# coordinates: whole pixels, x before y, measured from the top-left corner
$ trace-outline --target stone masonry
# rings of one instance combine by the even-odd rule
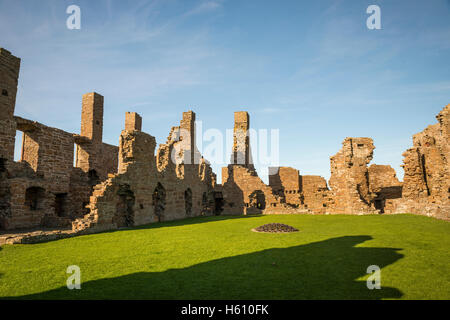
[[[49,127],[38,122],[14,116],[15,102],[20,64],[20,60],[4,49],[0,49],[0,89],[2,93],[0,99],[0,230],[10,230],[41,227],[70,227],[72,220],[85,214],[92,188],[109,174],[117,171],[117,147],[102,143],[103,117],[103,97],[95,93],[84,95],[82,103],[82,123],[80,135]],[[23,131],[20,162],[14,162],[14,150],[16,131]],[[74,155],[74,145],[78,152]],[[77,165],[73,166],[75,156]]]
[[[118,173],[109,175],[108,179],[95,186],[90,202],[90,212],[82,218],[73,222],[73,230],[91,232],[184,218],[210,214],[208,202],[214,187],[215,177],[205,159],[198,164],[185,163],[185,159],[191,160],[191,146],[190,141],[194,139],[194,126],[195,114],[190,111],[184,113],[180,127],[173,128],[166,144],[161,145],[155,158],[156,141],[154,137],[146,133],[141,132],[137,114],[127,114],[125,128],[120,135],[119,154],[120,159]],[[177,132],[184,126],[189,129],[188,134],[192,139],[181,139]],[[172,154],[178,159],[175,163],[169,160]]]
[[[94,92],[83,95],[81,103],[81,129],[78,135],[14,115],[20,66],[20,60],[5,49],[0,50],[0,242],[33,242],[87,233],[202,215],[223,214],[379,214],[414,213],[450,220],[450,169],[448,161],[450,157],[450,104],[437,115],[438,122],[413,136],[413,146],[404,153],[404,182],[399,181],[393,168],[387,165],[369,165],[375,148],[371,138],[347,137],[342,144],[342,149],[330,158],[331,177],[328,184],[322,176],[302,175],[298,169],[287,167],[269,168],[269,185],[265,184],[258,175],[253,164],[249,134],[251,116],[245,111],[235,112],[232,155],[228,166],[222,169],[222,184],[217,184],[216,177],[207,160],[203,158],[196,146],[195,127],[196,114],[192,111],[184,112],[179,126],[172,127],[166,142],[156,146],[155,138],[142,130],[142,117],[134,112],[126,112],[124,130],[120,133],[119,147],[103,143],[104,97]],[[20,161],[14,161],[14,152],[16,131],[23,132]]]
[[[450,168],[449,164],[450,154],[450,103],[436,116],[438,123],[429,126],[423,131],[413,136],[413,147],[403,153],[404,158],[403,162],[404,174],[404,178],[401,198],[388,201],[389,208],[388,213],[398,213],[407,212],[426,215],[444,219],[450,219]]]
[[[376,212],[370,205],[374,197],[369,186],[369,173],[367,165],[372,160],[374,147],[372,139],[368,138],[345,138],[342,149],[335,155],[330,158],[331,166],[331,173],[330,184],[332,191],[332,196],[333,200],[330,210],[333,213],[364,214]]]

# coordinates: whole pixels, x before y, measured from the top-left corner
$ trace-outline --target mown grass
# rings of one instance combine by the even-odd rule
[[[5,245],[0,248],[0,298],[53,299],[450,299],[450,277],[449,273],[450,251],[450,222],[414,215],[353,216],[271,215],[242,217],[201,217],[79,237],[32,245]],[[289,234],[271,234],[250,232],[252,228],[271,222],[286,223],[301,231]],[[78,265],[81,269],[81,290],[69,290],[66,286],[67,275],[66,270],[69,265]],[[371,264],[381,267],[381,290],[369,290],[366,285],[367,269]]]

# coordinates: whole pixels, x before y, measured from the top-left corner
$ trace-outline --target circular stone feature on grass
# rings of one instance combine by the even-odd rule
[[[269,223],[253,229],[251,230],[255,232],[272,233],[283,233],[298,232],[299,230],[291,226],[285,224],[277,223]]]

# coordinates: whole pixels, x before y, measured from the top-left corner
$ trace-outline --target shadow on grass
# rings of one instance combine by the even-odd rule
[[[288,299],[366,299],[399,298],[403,296],[402,292],[395,288],[384,287],[382,282],[381,289],[368,290],[365,281],[355,281],[360,277],[366,275],[367,266],[376,265],[382,268],[395,262],[404,256],[394,248],[355,247],[356,245],[373,238],[369,236],[345,236],[288,248],[275,248],[257,252],[205,262],[181,269],[172,269],[162,272],[142,272],[111,278],[82,282],[80,290],[68,290],[65,286],[42,293],[16,297],[20,299]],[[383,282],[383,269],[380,277]]]

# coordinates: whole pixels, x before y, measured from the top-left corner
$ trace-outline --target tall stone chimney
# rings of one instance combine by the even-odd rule
[[[234,119],[233,146],[231,164],[243,165],[247,167],[252,164],[250,152],[250,139],[249,135],[250,123],[249,114],[244,111],[234,112]]]

